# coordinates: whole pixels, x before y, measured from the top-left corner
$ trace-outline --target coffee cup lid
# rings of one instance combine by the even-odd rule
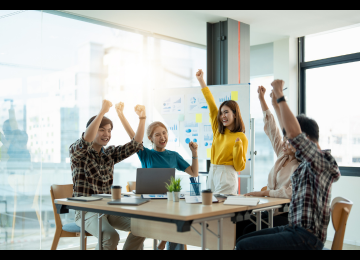
[[[202,190],[202,193],[212,193],[211,189],[206,189],[208,190]]]
[[[119,185],[112,185],[111,188],[114,189],[120,189],[123,188]]]

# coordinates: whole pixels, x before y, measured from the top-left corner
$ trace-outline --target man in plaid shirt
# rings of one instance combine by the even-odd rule
[[[274,80],[271,85],[273,86],[273,92],[279,104],[283,124],[286,131],[289,143],[296,149],[296,157],[303,161],[291,176],[291,182],[293,188],[291,202],[289,210],[289,225],[266,229],[248,234],[241,237],[237,240],[236,250],[321,250],[326,240],[327,229],[330,219],[331,187],[333,182],[339,181],[340,176],[340,172],[336,162],[329,152],[325,151],[321,151],[318,143],[319,133],[319,129],[317,124],[314,120],[301,115],[296,118],[290,110],[284,98],[283,92],[284,80]]]
[[[110,140],[113,127],[112,121],[104,116],[109,110],[112,105],[110,101],[104,100],[100,111],[98,115],[91,118],[87,124],[87,127],[81,138],[69,147],[73,182],[73,196],[91,196],[91,194],[110,194],[113,180],[114,165],[135,153],[143,149],[142,142],[145,129],[145,107],[139,105],[135,107],[135,111],[139,116],[140,119],[139,126],[134,138],[128,143],[122,146],[111,146],[104,148]],[[107,250],[116,249],[120,238],[115,229],[130,231],[131,219],[126,217],[106,215],[102,217],[103,238],[102,241],[102,249]],[[98,229],[97,214],[86,212],[85,217],[85,230],[94,236],[98,238]],[[135,236],[130,233],[123,248],[125,250],[134,250],[141,249],[145,238]],[[75,222],[79,227],[81,224],[81,216],[79,211],[75,211]]]

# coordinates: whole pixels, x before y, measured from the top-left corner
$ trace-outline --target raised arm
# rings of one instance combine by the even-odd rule
[[[145,129],[146,113],[145,106],[140,105],[136,105],[134,109],[136,113],[139,117],[140,121],[139,120],[139,125],[136,133],[134,137],[134,140],[139,143],[142,143],[144,135]]]
[[[257,91],[258,93],[258,97],[261,105],[262,111],[267,111],[269,109],[265,100],[265,94],[266,90],[263,86],[259,86]]]
[[[112,107],[112,103],[111,102],[107,100],[103,100],[102,107],[99,113],[87,128],[83,137],[85,141],[90,143],[94,141],[95,138],[102,120],[104,115],[109,111],[110,107]]]
[[[133,139],[135,135],[135,133],[127,120],[123,112],[124,108],[124,103],[122,102],[120,102],[115,105],[115,107],[116,111],[123,126],[130,138],[131,139]]]
[[[198,156],[197,154],[198,144],[193,142],[190,142],[189,145],[189,147],[192,153],[192,165],[187,168],[186,168],[185,172],[194,177],[197,177],[198,175],[198,168],[199,170],[198,161]]]
[[[264,115],[264,130],[266,134],[269,138],[273,147],[274,151],[278,157],[282,150],[282,136],[276,124],[274,117],[270,111],[267,105],[264,97],[265,95],[266,90],[263,86],[259,86],[258,89],[258,95]]]
[[[272,99],[272,106],[273,106],[277,116],[281,130],[281,132],[284,127],[283,122],[282,124],[282,119],[281,117],[279,104],[278,104],[275,96],[272,91],[270,95],[270,96]]]
[[[203,77],[204,75],[203,71],[200,68],[196,74],[196,76],[201,86],[202,90],[202,92],[205,98],[209,108],[210,113],[210,117],[212,128],[214,134],[217,132],[218,128],[218,123],[217,119],[218,109],[216,105],[215,100],[212,94],[209,89],[206,85]]]
[[[203,75],[204,77],[204,72],[200,69],[199,69],[196,74],[196,76],[199,82],[202,89],[207,87],[207,86],[204,80]]]
[[[280,112],[280,116],[282,124],[286,131],[287,135],[287,137],[291,139],[294,138],[300,134],[301,134],[301,129],[297,119],[296,118],[291,111],[287,103],[283,101],[279,103]],[[273,87],[273,94],[275,94],[275,98],[277,99],[283,97],[283,87],[285,83],[283,80],[274,80],[271,84]]]

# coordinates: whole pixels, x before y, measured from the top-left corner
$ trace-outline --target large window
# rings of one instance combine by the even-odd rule
[[[149,107],[149,99],[151,88],[186,87],[198,85],[194,74],[198,68],[206,68],[206,48],[200,48],[136,33],[38,11],[28,11],[20,12],[14,11],[0,11],[0,210],[0,249],[50,249],[55,229],[52,205],[49,192],[51,184],[71,184],[72,180],[68,150],[69,146],[80,137],[90,117],[97,114],[104,98],[116,103],[121,101],[125,102],[125,112],[131,125],[136,131],[138,120],[132,108],[137,104],[143,104]],[[142,166],[137,157],[133,156],[115,166],[114,182],[125,187],[128,180],[135,180],[135,169]],[[118,118],[115,111],[111,110],[107,115],[115,123],[110,145],[125,144],[129,139]],[[58,248],[66,248],[79,245],[79,240],[72,238],[61,238]],[[73,213],[62,216],[64,223],[73,221]],[[121,239],[125,239],[128,233],[120,234]],[[90,242],[96,243],[96,239],[90,237]]]
[[[352,171],[355,175],[360,166],[360,113],[358,108],[357,110],[358,97],[360,93],[359,72],[360,68],[359,27],[352,28],[330,33],[300,38],[300,112],[306,113],[306,115],[315,119],[319,125],[320,131],[320,138],[319,142],[322,149],[330,149],[339,166],[346,167],[347,172]]]

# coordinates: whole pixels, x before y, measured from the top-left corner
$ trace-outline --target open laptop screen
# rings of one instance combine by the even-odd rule
[[[170,183],[171,176],[175,178],[175,168],[138,168],[136,178],[136,194],[164,194],[168,191],[165,187],[165,183]]]

